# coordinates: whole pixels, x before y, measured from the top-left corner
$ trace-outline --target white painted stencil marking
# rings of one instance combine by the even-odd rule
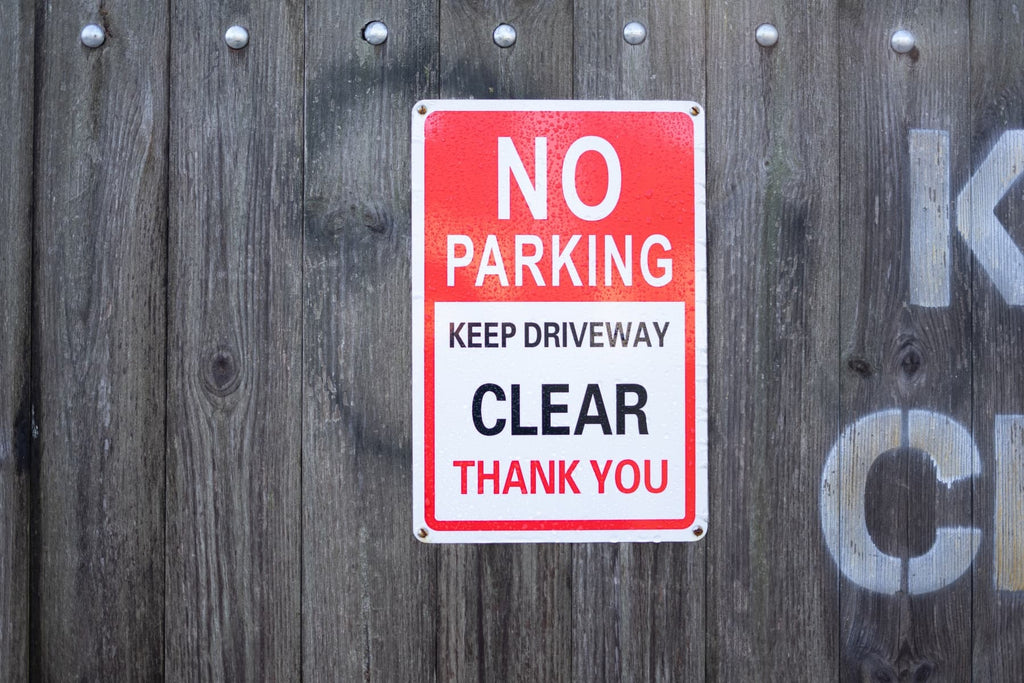
[[[1005,132],[959,193],[956,200],[956,219],[958,232],[1006,302],[1014,306],[1024,305],[1024,255],[995,215],[995,207],[1024,172],[1024,130],[1011,130]],[[929,307],[945,307],[949,305],[949,249],[950,231],[948,208],[949,164],[949,137],[946,131],[912,130],[909,135],[911,214],[911,236],[909,299],[911,304]]]
[[[829,453],[822,479],[821,502],[822,525],[827,546],[845,576],[858,585],[879,593],[894,594],[902,589],[902,560],[881,551],[870,537],[865,517],[864,502],[868,474],[873,463],[884,454],[905,445],[926,453],[935,465],[937,479],[948,486],[957,481],[969,478],[980,471],[981,461],[970,435],[963,427],[945,415],[921,410],[911,410],[907,415],[907,435],[903,438],[903,413],[898,410],[887,410],[864,416],[847,428]],[[911,558],[907,564],[907,591],[912,594],[932,592],[953,582],[969,568],[978,548],[982,532],[978,528],[938,527],[933,547],[922,556]]]

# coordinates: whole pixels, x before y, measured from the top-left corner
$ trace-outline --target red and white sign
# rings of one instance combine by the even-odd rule
[[[677,541],[701,538],[707,529],[707,409],[704,113],[691,102],[449,101],[418,102],[412,113],[412,231],[414,535],[426,542]]]

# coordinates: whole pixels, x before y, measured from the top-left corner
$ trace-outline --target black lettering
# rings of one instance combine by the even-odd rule
[[[553,339],[553,344],[550,345],[556,348],[560,348],[559,339],[559,327],[557,323],[553,322],[544,322],[544,344],[545,348],[549,348],[549,342]]]
[[[507,340],[515,335],[516,331],[516,327],[514,323],[508,322],[501,322],[501,348],[506,348]]]
[[[620,435],[625,434],[626,415],[631,414],[636,416],[639,434],[648,434],[646,414],[642,410],[647,401],[647,390],[640,384],[616,384],[616,410],[617,416],[616,433]],[[630,393],[635,394],[637,401],[632,404],[626,404],[626,396]]]
[[[481,336],[481,323],[477,322],[472,322],[467,324],[468,332],[468,346],[471,348],[481,348],[481,344],[479,340]]]
[[[640,322],[638,325],[637,333],[634,339],[634,347],[638,347],[640,343],[645,343],[647,347],[651,347],[651,342],[648,330],[645,322]]]
[[[659,347],[664,347],[664,338],[669,326],[670,321],[666,321],[663,328],[660,327],[656,321],[654,323],[655,331],[658,336],[659,340]]]
[[[554,404],[550,401],[553,393],[567,393],[569,389],[568,384],[542,384],[542,435],[566,435],[570,433],[569,426],[554,426],[550,423],[552,414],[569,412],[567,404]]]
[[[581,324],[579,331],[579,335],[577,337],[576,327],[575,323],[570,323],[570,327],[574,344],[578,348],[582,347],[584,341],[586,336],[586,331],[587,327],[586,323]]]
[[[536,435],[538,430],[536,426],[521,426],[520,422],[521,418],[520,397],[520,384],[513,384],[511,387],[511,399],[512,403],[511,410],[511,435]]]
[[[621,341],[623,347],[628,346],[628,342],[630,337],[632,326],[632,322],[628,322],[624,330],[621,322],[616,322],[613,330],[611,322],[606,322],[605,324],[611,348],[617,346],[617,341]]]
[[[450,348],[455,348],[455,344],[457,343],[459,347],[463,348],[467,347],[461,336],[462,329],[466,323],[462,322],[456,327],[455,323],[450,323]]]
[[[474,425],[478,432],[483,435],[490,436],[496,435],[502,431],[506,423],[505,419],[500,418],[496,421],[494,426],[490,428],[484,425],[482,415],[482,404],[483,398],[486,393],[493,393],[498,401],[505,401],[506,397],[505,393],[501,387],[495,384],[489,383],[480,386],[476,391],[474,395],[472,407],[472,417]]]
[[[526,322],[524,326],[524,345],[526,348],[530,348],[538,346],[541,340],[541,329],[538,323],[530,322]]]
[[[601,392],[598,384],[588,384],[583,399],[574,432],[575,435],[582,435],[585,425],[592,424],[600,425],[604,434],[608,435],[613,434]],[[590,415],[590,407],[592,403],[596,405],[597,415]]]
[[[497,340],[498,334],[498,322],[486,322],[484,325],[484,346],[488,348],[498,348]]]

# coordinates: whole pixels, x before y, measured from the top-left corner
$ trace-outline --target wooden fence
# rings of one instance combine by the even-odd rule
[[[1020,10],[1011,0],[854,2],[850,0],[385,2],[372,0],[103,2],[0,0],[0,56],[7,89],[0,105],[0,371],[0,680],[360,680],[1015,681],[1024,676],[1024,266],[1024,191],[1014,183],[1024,167],[1024,50]],[[710,530],[698,544],[426,546],[411,536],[409,119],[413,102],[425,98],[691,99],[707,108],[710,318]],[[231,51],[222,38],[232,23],[249,28],[249,46]],[[92,50],[78,40],[88,22],[105,26],[106,43]],[[371,19],[387,23],[388,41],[374,47],[361,37]],[[502,21],[518,29],[514,47],[497,48],[491,32]],[[753,37],[763,21],[779,27],[779,43],[763,48]],[[635,47],[623,41],[623,25],[643,21],[648,39]],[[900,54],[889,44],[897,28],[912,32],[916,47]]]

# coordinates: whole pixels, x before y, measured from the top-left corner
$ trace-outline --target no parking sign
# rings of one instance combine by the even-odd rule
[[[707,530],[707,438],[706,279],[703,109],[687,102],[477,101],[420,101],[412,113],[412,229],[414,534],[426,542],[676,541],[699,539]]]

